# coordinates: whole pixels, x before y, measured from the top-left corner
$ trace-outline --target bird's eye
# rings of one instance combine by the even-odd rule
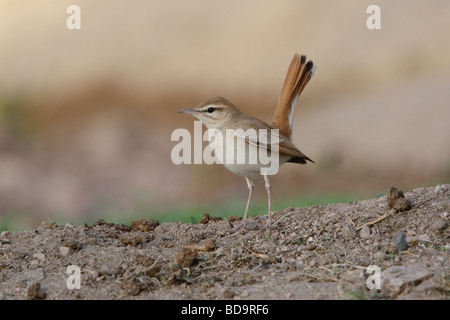
[[[215,111],[215,108],[213,107],[209,107],[207,110],[208,113],[211,113]]]

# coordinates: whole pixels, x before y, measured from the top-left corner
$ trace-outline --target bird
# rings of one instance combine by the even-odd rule
[[[269,179],[269,173],[263,171],[264,164],[258,159],[252,162],[250,158],[251,152],[265,152],[271,156],[275,151],[278,158],[278,166],[288,162],[300,164],[313,163],[315,162],[299,150],[293,143],[293,117],[300,95],[316,70],[316,63],[312,60],[306,61],[306,56],[295,53],[289,66],[279,99],[275,109],[275,112],[270,124],[240,111],[235,105],[225,98],[220,96],[207,99],[195,107],[179,110],[178,113],[189,114],[199,119],[211,134],[209,136],[209,146],[214,150],[216,158],[230,171],[245,178],[249,193],[242,222],[235,230],[242,228],[246,223],[250,204],[254,190],[253,180],[263,177],[268,199],[268,217],[267,222],[269,233],[272,224],[271,219],[272,214],[271,207],[271,187]],[[231,144],[225,139],[230,131],[235,142]]]

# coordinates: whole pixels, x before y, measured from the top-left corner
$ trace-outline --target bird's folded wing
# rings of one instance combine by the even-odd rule
[[[314,162],[301,152],[290,140],[280,133],[278,129],[276,129],[262,121],[253,122],[252,129],[245,125],[239,127],[234,130],[234,135],[244,140],[253,145],[258,147],[276,151],[277,147],[280,155],[284,155],[292,157],[295,161],[292,162],[306,163],[306,160]]]

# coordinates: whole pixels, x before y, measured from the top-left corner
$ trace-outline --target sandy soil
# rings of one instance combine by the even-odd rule
[[[0,238],[0,299],[448,299],[450,295],[449,224],[450,200],[450,185],[439,185],[431,188],[419,188],[403,195],[401,191],[392,188],[386,196],[362,201],[303,208],[288,208],[274,214],[275,221],[269,235],[266,228],[266,216],[251,217],[242,232],[232,232],[232,228],[241,221],[237,216],[225,220],[205,214],[200,224],[165,223],[144,219],[132,222],[130,226],[98,221],[94,225],[76,226],[70,223],[63,226],[44,221],[37,229],[14,233],[4,231]],[[69,289],[68,285],[76,285],[76,271],[67,272],[70,265],[80,267],[80,289]],[[368,272],[368,266],[376,266],[374,274]]]

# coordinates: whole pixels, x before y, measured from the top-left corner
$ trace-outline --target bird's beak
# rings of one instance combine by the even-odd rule
[[[188,109],[183,109],[178,111],[178,113],[182,113],[189,114],[193,115],[197,113],[197,111],[195,109],[191,108],[186,108]]]

